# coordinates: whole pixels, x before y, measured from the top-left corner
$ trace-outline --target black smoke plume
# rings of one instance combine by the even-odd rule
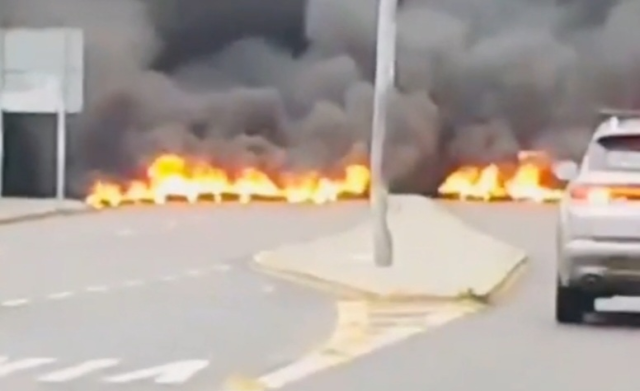
[[[369,139],[373,94],[376,0],[0,0],[0,20],[5,27],[71,26],[84,28],[87,42],[87,111],[73,120],[71,146],[75,188],[81,192],[94,174],[125,177],[159,151],[173,151],[205,157],[233,167],[252,163],[278,169],[328,168],[345,160],[365,156]],[[390,101],[390,131],[386,158],[387,172],[395,187],[407,191],[432,192],[444,173],[456,164],[512,158],[519,149],[543,148],[560,157],[575,157],[583,150],[593,109],[602,104],[635,108],[640,101],[640,0],[567,0],[403,0],[400,6],[396,90]],[[22,118],[22,126],[37,134],[38,119]]]

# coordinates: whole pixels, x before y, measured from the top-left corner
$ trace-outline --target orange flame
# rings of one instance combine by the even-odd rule
[[[476,200],[489,201],[497,199],[509,199],[518,201],[553,202],[561,198],[563,191],[560,187],[555,185],[550,179],[550,159],[544,153],[535,151],[523,151],[518,154],[518,163],[514,170],[509,170],[504,166],[493,164],[484,167],[466,166],[460,168],[448,176],[437,191],[441,196],[463,200]]]
[[[107,206],[115,207],[124,203],[147,202],[162,204],[173,198],[185,199],[192,203],[206,197],[220,203],[225,196],[237,197],[240,202],[247,203],[256,198],[280,199],[292,203],[302,203],[309,202],[318,204],[332,202],[344,197],[365,195],[368,190],[370,178],[370,171],[366,165],[354,164],[346,166],[339,177],[327,177],[315,171],[299,174],[286,174],[275,178],[257,168],[248,167],[233,176],[221,168],[196,160],[192,160],[173,154],[164,154],[155,159],[146,170],[146,179],[132,181],[124,185],[106,181],[98,181],[92,187],[85,203],[98,208]]]

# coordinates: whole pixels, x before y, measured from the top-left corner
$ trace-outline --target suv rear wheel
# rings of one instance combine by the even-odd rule
[[[556,319],[559,323],[568,324],[577,324],[583,322],[583,315],[589,312],[593,312],[595,308],[595,297],[585,293],[574,287],[563,286],[558,279],[556,293]]]

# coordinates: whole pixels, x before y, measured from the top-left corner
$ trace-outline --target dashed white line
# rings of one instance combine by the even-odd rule
[[[43,382],[56,383],[69,381],[80,377],[92,372],[102,369],[104,369],[115,366],[120,362],[116,359],[99,359],[97,360],[91,360],[75,366],[67,368],[47,374],[42,377],[38,378],[38,381]]]
[[[224,264],[219,264],[211,266],[211,270],[219,272],[225,272],[230,270],[232,268],[228,265]]]
[[[88,292],[95,293],[100,292],[104,292],[108,291],[108,287],[103,285],[99,285],[95,286],[90,286],[84,289]]]
[[[29,299],[15,299],[13,300],[9,300],[3,301],[0,305],[3,307],[16,307],[23,306],[29,303]]]
[[[46,295],[46,299],[51,300],[59,300],[63,299],[68,298],[74,295],[74,292],[70,291],[66,291],[64,292],[60,292],[51,294],[47,296]]]
[[[231,266],[227,264],[217,264],[205,269],[189,269],[183,274],[192,277],[199,277],[211,271],[222,272],[230,271]],[[44,299],[49,301],[56,300],[61,300],[75,296],[78,292],[70,291],[61,291],[46,295]],[[0,307],[18,307],[26,305],[30,303],[30,300],[26,298],[17,299],[7,300],[0,302]],[[84,288],[84,291],[91,293],[108,292],[111,288],[107,285],[92,285]],[[145,281],[137,279],[129,280],[122,283],[125,287],[135,287],[144,285]],[[175,275],[169,275],[159,278],[160,281],[167,282],[173,282],[179,280],[181,276]],[[272,293],[276,289],[272,286],[265,286],[261,289],[265,293]]]
[[[112,383],[127,383],[147,379],[154,379],[155,383],[160,384],[177,384],[184,383],[197,373],[208,366],[210,362],[203,360],[188,360],[135,371],[116,375],[104,379],[105,382]]]
[[[0,377],[4,377],[17,371],[35,368],[44,365],[52,363],[57,360],[53,358],[32,358],[20,360],[13,362],[5,362],[8,360],[4,358],[1,366],[0,364]]]
[[[272,285],[266,285],[262,287],[262,292],[266,294],[270,294],[275,292],[275,287]]]
[[[122,230],[115,232],[116,236],[124,237],[133,236],[135,233],[136,232],[130,229],[122,229]]]

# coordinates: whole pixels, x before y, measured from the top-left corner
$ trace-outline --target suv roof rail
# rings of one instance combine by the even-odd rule
[[[603,123],[614,117],[615,117],[621,120],[636,119],[640,119],[640,110],[628,109],[617,109],[603,108],[598,111],[597,118],[598,125]]]

